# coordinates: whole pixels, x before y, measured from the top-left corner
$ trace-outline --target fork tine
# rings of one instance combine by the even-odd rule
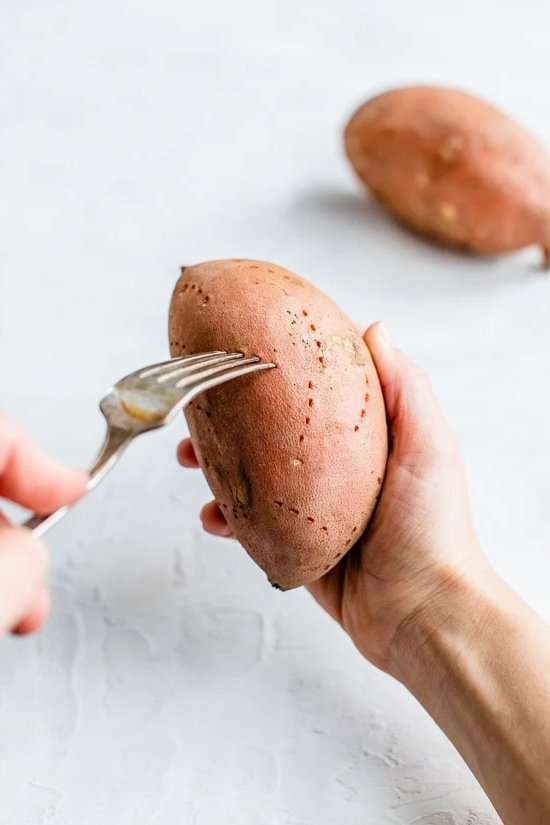
[[[222,374],[236,367],[238,368],[257,364],[260,359],[256,356],[251,356],[247,358],[242,357],[236,361],[232,361],[203,368],[200,364],[191,372],[175,381],[175,386],[179,389],[184,389],[191,386],[196,383],[205,381],[211,377]]]
[[[167,369],[156,378],[159,383],[173,382],[179,376],[183,377],[187,374],[195,374],[198,370],[202,370],[210,366],[214,366],[224,363],[233,363],[241,361],[244,357],[243,353],[222,353],[218,354],[207,354],[208,357],[189,363],[188,361],[176,365],[171,369]]]
[[[246,359],[248,363],[243,362],[237,365],[225,365],[220,368],[216,374],[198,380],[193,384],[187,387],[185,393],[179,406],[181,408],[198,395],[214,387],[238,377],[268,369],[275,368],[275,365],[271,363],[260,362],[257,358]]]
[[[141,378],[150,377],[156,375],[160,375],[178,366],[187,364],[198,363],[214,356],[223,355],[228,354],[224,351],[215,351],[207,353],[203,353],[196,355],[190,355],[177,357],[147,367],[141,370],[137,373],[137,377]]]

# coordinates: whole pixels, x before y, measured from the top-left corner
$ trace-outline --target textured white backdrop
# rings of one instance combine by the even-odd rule
[[[399,343],[427,368],[464,447],[476,516],[485,549],[499,570],[547,618],[550,530],[548,444],[550,278],[537,270],[534,250],[489,263],[431,248],[398,228],[363,197],[342,156],[340,134],[347,115],[367,96],[392,84],[425,81],[457,84],[491,97],[550,142],[548,94],[550,8],[546,0],[469,0],[256,2],[252,0],[97,0],[93,2],[0,0],[0,400],[54,455],[73,463],[87,464],[102,435],[97,399],[115,378],[143,363],[166,357],[166,309],[179,266],[214,257],[261,257],[288,266],[323,287],[357,319],[387,318]],[[185,428],[180,423],[135,445],[112,477],[52,533],[54,616],[44,633],[30,641],[10,640],[0,647],[0,824],[13,825],[494,825],[498,820],[462,761],[418,705],[400,686],[362,661],[349,642],[303,592],[275,593],[239,547],[201,535],[196,511],[207,493],[205,481],[176,467],[174,449]]]

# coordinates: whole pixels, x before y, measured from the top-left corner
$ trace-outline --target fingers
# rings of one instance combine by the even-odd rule
[[[180,442],[177,449],[177,457],[178,461],[182,466],[195,469],[199,467],[199,465],[190,437]]]
[[[423,371],[408,360],[404,354],[393,345],[386,326],[380,322],[369,327],[364,338],[373,358],[380,380],[392,437],[392,448],[396,455],[432,455],[455,448],[454,438],[444,418],[426,375]]]
[[[47,590],[43,589],[36,599],[34,604],[29,611],[19,623],[12,628],[11,632],[16,635],[27,635],[34,632],[40,628],[48,618],[51,607],[51,599]]]
[[[205,505],[202,509],[200,515],[202,525],[205,531],[220,537],[233,537],[233,532],[217,503],[213,501]]]
[[[9,417],[0,412],[0,497],[6,498],[38,513],[48,513],[79,498],[84,492],[88,476],[82,471],[64,467],[48,457],[34,445]]]
[[[23,632],[38,626],[47,613],[47,605],[42,599],[48,564],[48,556],[45,546],[26,529],[0,526],[0,633],[4,633],[13,628],[23,627]]]
[[[233,533],[217,503],[213,501],[205,505],[202,509],[200,515],[203,528],[205,531],[219,537],[232,537]],[[190,437],[179,443],[177,450],[177,460],[183,467],[195,469],[199,467],[199,464]]]
[[[232,537],[233,533],[217,503],[213,501],[205,505],[202,509],[200,515],[203,528],[205,531],[219,537]],[[190,438],[188,438],[179,443],[177,450],[177,458],[180,464],[185,467],[194,469],[200,467]]]

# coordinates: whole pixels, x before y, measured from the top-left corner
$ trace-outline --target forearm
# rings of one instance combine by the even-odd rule
[[[408,624],[402,627],[395,641],[392,671],[414,694],[455,745],[478,779],[506,825],[547,825],[550,821],[550,629],[493,574],[487,573],[472,583],[461,582],[448,589],[442,597],[426,607]]]

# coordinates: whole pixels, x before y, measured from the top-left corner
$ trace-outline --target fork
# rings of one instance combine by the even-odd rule
[[[273,368],[274,364],[261,362],[257,356],[246,357],[241,353],[229,353],[222,350],[200,354],[180,357],[146,367],[130,374],[118,381],[101,401],[99,406],[106,420],[107,430],[103,444],[95,460],[88,471],[89,477],[86,488],[86,493],[92,490],[116,464],[131,441],[139,435],[165,426],[195,397],[206,390],[233,379],[251,373]],[[72,505],[67,505],[48,515],[34,515],[25,522],[24,526],[31,529],[36,536],[42,536],[67,513]]]

